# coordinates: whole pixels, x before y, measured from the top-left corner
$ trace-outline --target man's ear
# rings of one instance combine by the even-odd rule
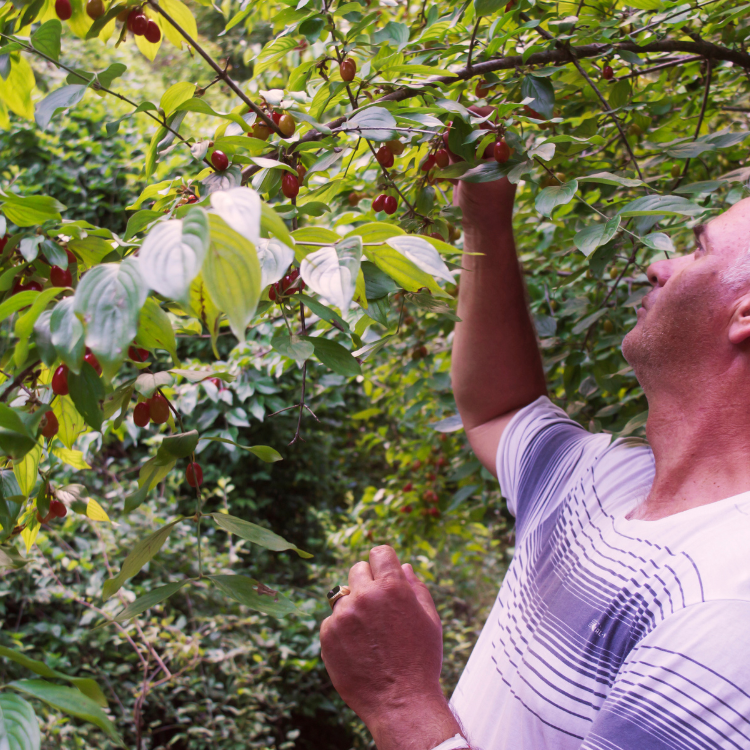
[[[728,333],[730,342],[735,345],[742,345],[750,340],[750,293],[742,296],[736,305],[730,324]]]

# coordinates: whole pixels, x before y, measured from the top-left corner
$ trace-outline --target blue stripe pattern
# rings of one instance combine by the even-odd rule
[[[504,433],[498,453],[498,476],[509,507],[516,516],[516,552],[496,601],[451,701],[473,745],[484,750],[659,750],[750,749],[750,649],[745,645],[750,621],[750,492],[654,522],[627,521],[624,515],[646,496],[653,478],[653,457],[646,441],[589,434],[544,397],[518,413]]]

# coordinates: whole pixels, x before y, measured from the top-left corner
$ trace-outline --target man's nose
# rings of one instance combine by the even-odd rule
[[[650,264],[646,270],[646,274],[649,281],[654,287],[663,287],[674,271],[674,262],[671,260],[659,260]]]

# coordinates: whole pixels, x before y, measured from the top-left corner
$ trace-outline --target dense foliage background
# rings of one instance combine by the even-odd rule
[[[328,609],[323,595],[372,544],[389,543],[429,581],[445,623],[445,692],[457,681],[513,552],[513,524],[494,481],[469,452],[450,389],[450,346],[463,241],[449,178],[485,182],[506,175],[517,184],[516,237],[554,400],[591,430],[633,435],[645,424],[646,403],[618,348],[647,284],[643,270],[658,254],[690,250],[691,226],[747,196],[746,137],[750,105],[747,4],[662,2],[396,2],[148,2],[143,9],[162,31],[160,47],[123,31],[114,1],[96,23],[77,0],[62,25],[52,0],[0,5],[0,201],[8,235],[1,257],[0,389],[1,495],[0,680],[0,730],[21,748],[43,747],[221,748],[365,748],[370,737],[333,692],[319,658],[317,630]],[[295,262],[351,233],[363,237],[364,274],[350,307],[308,278],[305,332],[337,343],[345,353],[302,350],[281,310],[253,273],[243,291],[254,300],[245,341],[237,341],[236,302],[216,299],[215,320],[158,291],[150,296],[173,335],[145,338],[142,314],[136,343],[150,351],[147,367],[89,337],[103,309],[81,310],[88,344],[106,366],[100,401],[69,400],[58,438],[36,443],[41,417],[53,399],[49,377],[62,361],[80,368],[84,346],[58,340],[50,351],[41,322],[69,291],[51,285],[46,241],[75,252],[72,287],[98,267],[133,258],[155,226],[216,205],[210,196],[250,184],[277,216],[260,218],[260,234],[293,245]],[[159,452],[164,435],[193,431],[214,440],[191,445],[205,473],[199,511],[236,517],[273,531],[313,558],[229,534],[212,524],[183,520],[111,599],[101,593],[137,543],[180,516],[197,518],[195,492],[185,481],[187,454],[139,496],[139,469]],[[168,372],[178,361],[180,373],[158,382],[182,421],[136,428],[124,397],[137,376]],[[295,135],[258,140],[249,103],[295,116]],[[403,232],[424,237],[435,256],[387,256],[382,241]],[[258,593],[236,599],[200,574],[252,577]],[[189,579],[193,582],[114,624],[120,610],[165,585]],[[301,162],[308,170],[297,197],[287,200],[280,183]],[[45,291],[21,291],[35,315],[33,336],[15,284],[22,274]],[[445,145],[463,160],[445,168],[420,166]],[[66,504],[67,516],[40,525],[34,518],[55,498]],[[511,159],[483,161],[484,148],[502,137],[512,149]],[[405,148],[383,169],[373,153],[397,138]],[[398,213],[374,212],[372,202],[381,192],[399,198]],[[245,451],[239,446],[268,446],[284,460],[265,462]],[[232,164],[217,173],[204,161],[220,145]],[[356,79],[348,87],[338,71],[345,55],[357,61]],[[302,305],[292,297],[282,308],[295,327]],[[277,591],[295,612],[268,613]],[[493,106],[490,121],[469,112],[469,105]],[[86,252],[104,238],[111,254]],[[51,203],[18,204],[45,195]]]

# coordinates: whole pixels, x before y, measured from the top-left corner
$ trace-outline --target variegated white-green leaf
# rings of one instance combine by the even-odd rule
[[[306,256],[302,261],[300,269],[301,276],[308,286],[330,304],[337,306],[343,313],[348,310],[354,297],[357,276],[360,268],[362,255],[362,240],[358,235],[339,241],[335,246],[324,247]]]
[[[140,311],[147,297],[147,287],[136,259],[127,259],[119,263],[107,263],[94,267],[83,276],[75,294],[74,311],[83,321],[86,333],[86,342],[101,364],[105,378],[111,379],[124,357],[128,346],[136,336]]]
[[[386,239],[386,244],[399,252],[414,263],[417,267],[435,277],[441,278],[454,284],[454,278],[447,266],[431,243],[421,238],[410,235],[401,235]]]
[[[184,219],[167,221],[156,224],[151,230],[145,240],[139,253],[139,263],[142,275],[150,287],[165,297],[183,302],[188,300],[191,283],[200,271],[209,243],[209,230],[207,214],[203,209],[196,207],[189,211]]]
[[[211,194],[211,204],[214,212],[222,218],[228,226],[257,246],[260,238],[261,204],[260,196],[252,189],[245,187],[237,187],[228,190],[218,191]]]
[[[270,284],[277,282],[284,274],[294,259],[295,255],[293,250],[275,238],[269,239],[260,239],[256,247],[258,258],[261,268],[261,289],[265,288]]]
[[[203,265],[204,284],[212,301],[218,309],[226,314],[233,332],[240,341],[244,341],[246,328],[254,313],[260,297],[261,287],[261,270],[254,244],[234,230],[218,214],[209,214],[209,221],[211,236],[210,246]]]
[[[50,327],[51,341],[60,359],[75,373],[79,373],[83,358],[85,349],[83,325],[74,312],[75,297],[68,297],[59,301],[53,309],[50,321]]]

